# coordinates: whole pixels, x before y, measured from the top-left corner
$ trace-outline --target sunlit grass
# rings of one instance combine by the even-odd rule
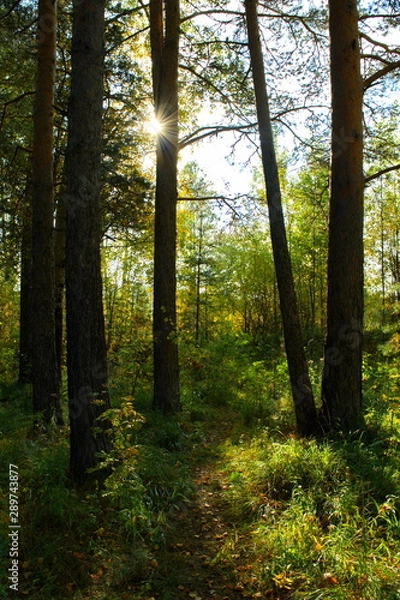
[[[192,502],[192,466],[211,462],[221,481],[221,501],[232,526],[218,552],[208,559],[218,568],[228,564],[235,568],[240,555],[239,572],[257,597],[299,600],[400,600],[400,488],[399,421],[394,402],[397,394],[396,355],[381,361],[368,357],[366,405],[367,420],[374,428],[350,439],[302,440],[295,433],[284,358],[277,357],[272,370],[246,340],[235,346],[230,336],[204,348],[185,348],[182,357],[182,388],[183,414],[169,419],[152,412],[148,376],[144,374],[132,393],[132,379],[120,377],[112,389],[116,432],[114,452],[105,458],[112,471],[103,489],[76,491],[68,483],[68,438],[66,430],[35,439],[32,435],[29,392],[7,387],[2,391],[9,400],[1,404],[0,464],[4,468],[1,482],[7,490],[7,462],[19,463],[22,483],[20,500],[21,520],[24,526],[24,592],[34,599],[77,597],[81,588],[89,599],[93,582],[122,587],[151,579],[158,554],[166,547],[178,513]],[[215,429],[229,436],[225,443],[205,443]],[[0,546],[1,566],[7,567],[6,549]],[[7,496],[0,495],[1,510],[6,516]],[[178,581],[179,572],[171,567],[167,576]],[[7,520],[3,520],[1,533],[7,534]],[[110,588],[107,598],[118,598]]]
[[[362,440],[354,440],[350,443],[306,441],[294,438],[280,439],[265,431],[256,438],[225,446],[223,464],[229,480],[229,493],[231,506],[238,519],[242,515],[243,530],[252,536],[254,553],[257,558],[257,576],[264,593],[290,594],[290,598],[301,599],[397,600],[400,596],[400,488],[398,465],[380,455],[375,457],[376,448],[364,444]],[[372,466],[379,462],[386,471],[386,478],[380,479]]]

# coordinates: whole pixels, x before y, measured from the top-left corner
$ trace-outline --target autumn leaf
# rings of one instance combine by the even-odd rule
[[[323,546],[318,540],[315,536],[313,538],[315,543],[314,546],[315,551],[320,552],[322,550]]]
[[[339,582],[337,578],[331,573],[324,573],[323,576],[323,581],[325,585],[337,585]]]

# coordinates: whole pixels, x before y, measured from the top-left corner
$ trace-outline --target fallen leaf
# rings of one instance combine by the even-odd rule
[[[239,571],[249,571],[253,569],[253,565],[240,565],[242,566],[238,566],[236,570]]]
[[[331,573],[324,573],[323,576],[323,580],[326,585],[335,585],[339,583],[337,578]]]

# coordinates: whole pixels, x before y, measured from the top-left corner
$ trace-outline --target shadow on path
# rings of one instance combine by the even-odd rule
[[[165,548],[159,551],[157,558],[158,566],[153,575],[150,591],[140,600],[239,600],[245,598],[263,598],[257,591],[257,581],[252,575],[252,569],[246,549],[246,539],[240,536],[229,509],[225,493],[229,486],[218,464],[220,445],[229,438],[232,427],[228,422],[217,432],[210,433],[206,442],[208,458],[193,467],[193,479],[195,494],[191,504],[178,516]]]

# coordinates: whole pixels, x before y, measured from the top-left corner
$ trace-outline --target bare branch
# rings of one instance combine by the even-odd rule
[[[16,103],[25,98],[29,96],[32,96],[36,93],[32,91],[30,92],[26,92],[15,98],[4,103],[3,108],[3,109],[0,120],[0,131],[2,128],[6,115],[8,107],[12,104]]]
[[[12,11],[16,9],[17,7],[21,2],[21,0],[16,0],[16,1],[4,14],[0,15],[0,21],[8,17],[12,12]]]
[[[360,21],[365,21],[365,20],[377,18],[382,19],[395,19],[400,18],[400,13],[396,13],[392,14],[368,14],[360,15],[359,18]]]
[[[229,202],[245,199],[254,199],[254,197],[247,194],[240,194],[230,198],[226,198],[225,196],[221,195],[214,195],[198,197],[178,197],[177,200],[180,201],[209,201],[213,200],[222,201],[231,201]]]
[[[362,54],[359,56],[363,59],[368,59],[375,60],[381,62],[386,65],[392,64],[390,63],[392,62],[388,59],[378,55],[374,54]]]
[[[366,90],[373,86],[375,82],[391,72],[395,71],[398,68],[400,68],[400,60],[389,64],[374,73],[370,76],[364,80],[364,90]]]
[[[212,126],[206,126],[200,127],[192,133],[182,139],[179,145],[179,148],[182,149],[187,146],[197,142],[208,137],[221,133],[225,132],[236,131],[243,133],[245,129],[250,129],[255,127],[257,123],[250,123],[248,124],[229,125],[223,126],[218,125]]]
[[[371,175],[367,177],[365,177],[365,184],[367,184],[376,179],[387,173],[397,170],[400,170],[400,164],[396,164],[386,168],[382,169]]]
[[[392,48],[387,44],[383,42],[375,40],[363,32],[360,32],[360,37],[364,39],[374,46],[377,46],[383,48],[386,52],[398,54],[400,50],[399,48]]]
[[[230,96],[225,93],[216,85],[209,79],[203,75],[199,73],[192,67],[184,64],[179,65],[180,68],[189,72],[193,74],[197,78],[208,86],[215,90],[228,104],[232,104]]]
[[[235,11],[216,9],[209,9],[211,10],[198,11],[186,16],[181,19],[181,24],[187,21],[192,20],[199,16],[211,16],[220,14],[225,15],[240,16],[240,17],[244,16],[244,13],[239,11]]]
[[[140,6],[133,8],[127,9],[115,15],[114,15],[106,20],[106,25],[108,25],[124,17],[129,16],[138,12],[141,12],[143,9],[145,12],[149,5],[145,5],[141,3]]]

